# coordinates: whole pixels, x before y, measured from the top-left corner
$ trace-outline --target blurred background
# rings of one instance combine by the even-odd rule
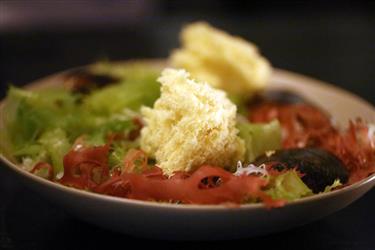
[[[108,0],[20,0],[0,1],[0,99],[4,97],[10,83],[20,86],[47,75],[73,67],[88,64],[101,59],[120,60],[135,58],[166,58],[171,49],[178,47],[178,33],[183,25],[193,21],[204,20],[233,34],[241,36],[257,44],[265,56],[277,67],[301,73],[329,82],[353,92],[375,105],[375,3],[359,1],[258,1],[190,0],[186,1]],[[209,248],[226,249],[233,247],[233,241],[214,246],[210,243],[202,244],[146,241],[128,237],[89,225],[71,216],[36,193],[32,193],[18,182],[9,170],[0,166],[0,249],[65,249],[108,248],[124,244],[167,249],[205,249]],[[375,242],[373,235],[374,217],[368,217],[370,211],[374,211],[374,190],[350,207],[314,223],[283,233],[251,239],[251,246],[257,248],[271,247],[281,249],[373,249]],[[250,242],[240,241],[238,247]]]
[[[14,0],[0,2],[0,69],[1,97],[3,97],[9,83],[20,85],[61,70],[86,64],[102,59],[121,60],[132,58],[154,58],[167,57],[171,49],[178,47],[178,32],[183,25],[192,21],[205,20],[218,27],[256,43],[267,58],[277,67],[294,71],[327,81],[349,90],[375,104],[375,69],[375,4],[371,2],[355,1],[243,1],[207,0],[203,1],[127,0],[94,0],[90,1],[80,0]]]

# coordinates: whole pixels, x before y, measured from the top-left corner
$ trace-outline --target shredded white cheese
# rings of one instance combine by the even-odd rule
[[[240,161],[238,161],[237,166],[237,171],[233,174],[237,176],[246,175],[255,174],[263,176],[267,176],[268,174],[265,164],[260,164],[262,165],[258,166],[251,164],[245,167],[242,166],[242,162]]]

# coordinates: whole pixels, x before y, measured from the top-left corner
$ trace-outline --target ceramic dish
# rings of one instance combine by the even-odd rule
[[[375,184],[375,174],[353,185],[331,192],[300,199],[280,208],[268,210],[261,204],[251,204],[232,207],[221,205],[185,205],[169,204],[131,200],[96,194],[63,186],[46,180],[22,170],[12,159],[8,158],[4,150],[1,158],[4,163],[2,167],[6,166],[30,188],[43,195],[80,219],[105,228],[136,236],[163,239],[199,240],[228,239],[255,236],[285,230],[308,223],[328,215],[345,207],[359,198],[372,188]],[[290,90],[322,108],[333,116],[338,125],[344,126],[350,118],[360,117],[369,122],[375,123],[375,109],[371,105],[354,95],[325,83],[297,74],[282,70],[276,69],[273,74],[269,88]],[[66,72],[62,72],[35,82],[27,86],[27,88],[41,88],[50,87],[59,83]],[[164,62],[156,61],[148,61],[156,67],[161,67]]]

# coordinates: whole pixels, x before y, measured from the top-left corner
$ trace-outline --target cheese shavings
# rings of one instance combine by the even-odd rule
[[[258,166],[251,164],[250,164],[247,166],[243,167],[241,161],[238,161],[237,165],[237,169],[234,175],[238,176],[245,175],[249,175],[253,174],[263,176],[267,176],[268,174],[265,163],[259,166]]]
[[[271,74],[271,67],[267,59],[261,56],[257,47],[253,44],[239,37],[232,36],[203,22],[198,22],[186,26],[182,31],[180,37],[182,44],[182,48],[174,51],[170,58],[171,64],[175,67],[180,67],[189,71],[193,77],[199,80],[207,82],[213,86],[224,90],[231,94],[246,96],[250,96],[260,90],[264,89],[268,82]]]

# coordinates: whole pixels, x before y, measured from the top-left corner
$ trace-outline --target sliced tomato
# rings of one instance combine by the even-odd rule
[[[98,186],[95,190],[96,192],[120,197],[124,197],[132,199],[157,201],[172,202],[178,202],[186,204],[211,204],[232,203],[239,204],[249,199],[259,199],[265,202],[268,207],[276,207],[284,205],[286,202],[279,200],[274,200],[261,190],[267,185],[267,180],[261,177],[253,176],[236,176],[222,168],[205,165],[200,167],[190,175],[185,173],[180,172],[170,178],[160,177],[161,169],[154,167],[156,175],[151,175],[148,173],[138,174],[125,172],[120,176],[115,177]]]
[[[76,188],[85,189],[91,189],[95,187],[101,183],[109,177],[108,159],[109,149],[109,145],[105,145],[103,146],[80,148],[77,150],[71,150],[64,158],[64,176],[58,181],[64,185],[71,186]]]
[[[30,172],[37,175],[43,170],[47,170],[47,174],[46,179],[51,180],[53,180],[54,176],[54,172],[53,167],[48,163],[44,162],[40,162],[36,164]]]

